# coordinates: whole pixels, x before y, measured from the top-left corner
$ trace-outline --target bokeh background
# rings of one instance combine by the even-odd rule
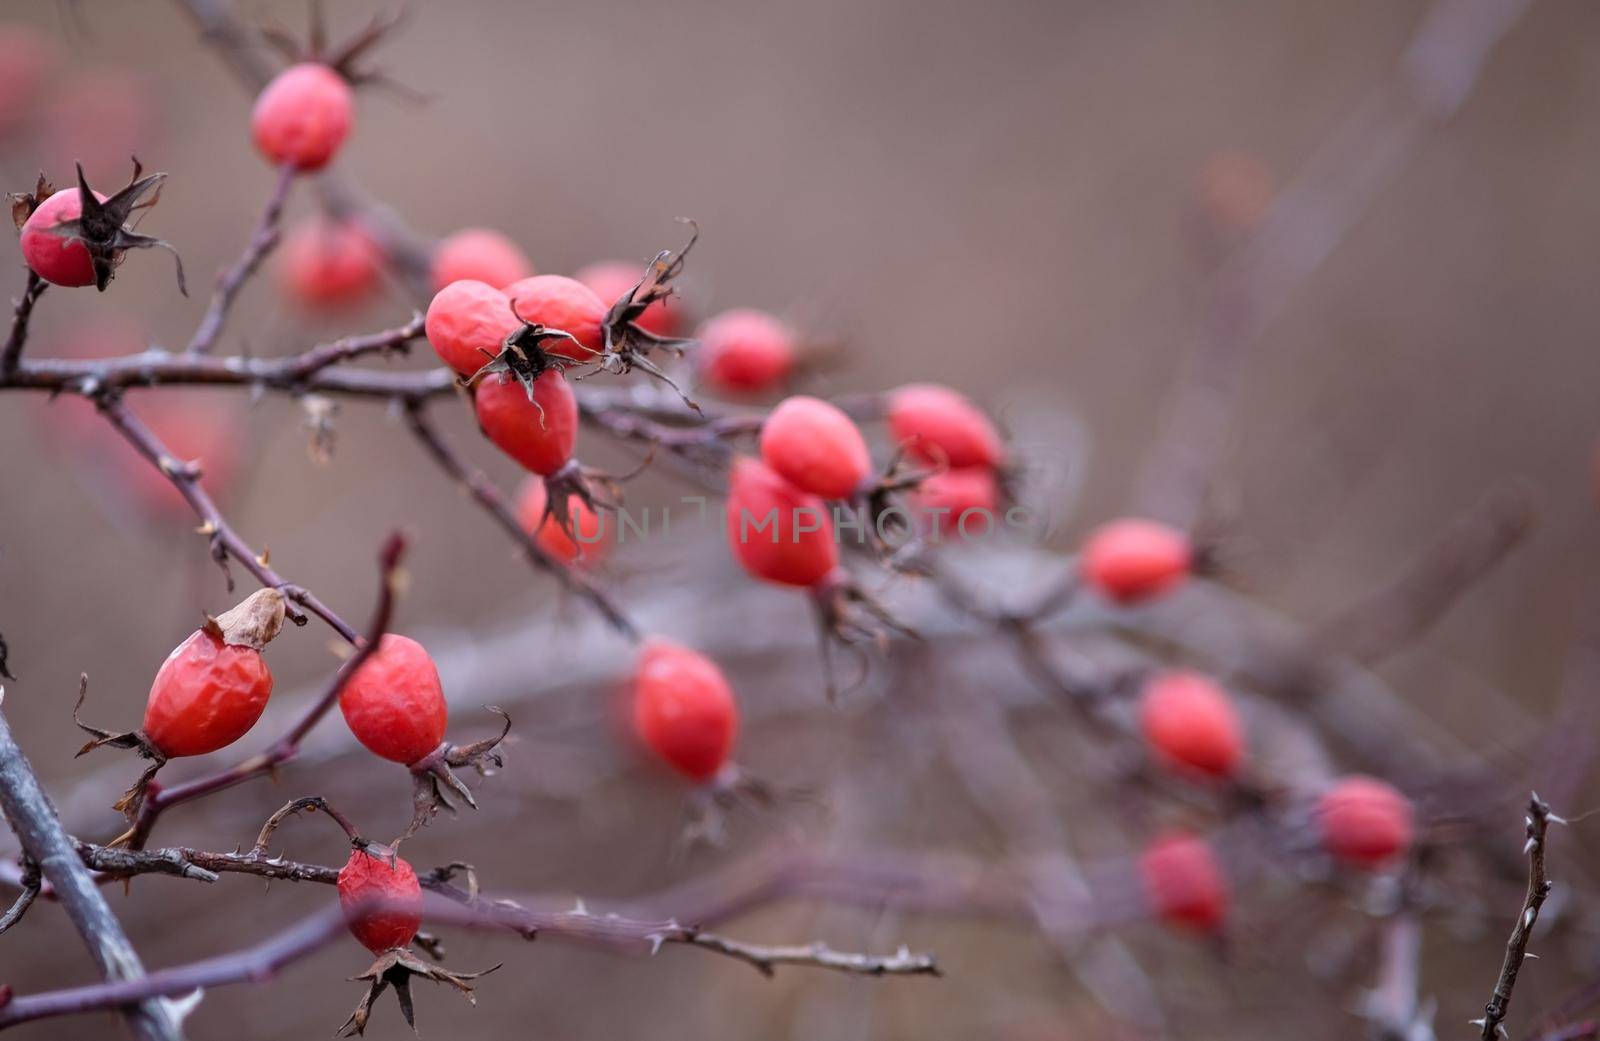
[[[830,0],[801,4],[478,2],[419,4],[377,63],[422,99],[368,92],[339,167],[428,236],[482,224],[510,233],[545,272],[677,245],[684,215],[704,229],[684,287],[693,313],[760,305],[845,346],[817,387],[840,393],[933,379],[964,387],[1017,430],[1056,550],[1127,505],[1198,327],[1202,272],[1190,230],[1209,162],[1240,154],[1271,183],[1285,183],[1392,69],[1426,7],[1415,0],[1168,0],[954,3]],[[1529,542],[1384,675],[1443,735],[1501,760],[1550,712],[1595,573],[1593,452],[1599,299],[1600,10],[1583,0],[1539,0],[1496,50],[1457,118],[1423,138],[1404,168],[1254,346],[1222,463],[1235,582],[1274,611],[1313,620],[1391,577],[1451,519],[1508,478],[1524,481],[1540,521]],[[438,644],[461,733],[487,728],[484,687],[530,721],[505,777],[485,782],[482,811],[432,826],[410,849],[417,864],[471,859],[499,891],[623,897],[652,891],[791,831],[838,849],[897,847],[997,857],[1004,843],[929,752],[895,685],[921,668],[1003,702],[1019,680],[970,647],[952,664],[933,647],[883,665],[860,702],[826,711],[803,608],[740,582],[711,527],[621,549],[606,580],[654,626],[722,647],[753,716],[740,757],[779,781],[821,789],[824,800],[735,825],[732,849],[670,859],[683,791],[614,739],[606,706],[629,653],[516,560],[500,534],[425,461],[382,408],[346,405],[334,462],[314,464],[295,405],[209,393],[223,419],[200,436],[226,509],[244,534],[350,618],[366,617],[381,533],[402,525],[416,536],[399,627]],[[936,948],[945,980],[857,980],[798,970],[766,982],[736,963],[681,949],[634,961],[557,945],[450,937],[457,968],[506,961],[473,1010],[443,991],[418,993],[424,1037],[1067,1037],[1107,1027],[1049,946],[1023,927],[799,907],[753,916],[728,931],[773,943],[822,935],[839,946]],[[232,602],[184,514],[146,505],[127,457],[76,441],[87,406],[12,394],[0,399],[0,621],[13,655],[5,712],[75,828],[106,838],[117,823],[94,799],[133,768],[106,753],[78,762],[69,709],[80,670],[91,675],[90,718],[133,726],[153,669],[200,616]],[[247,140],[248,96],[170,3],[6,0],[0,18],[44,33],[56,57],[37,111],[0,143],[7,190],[26,190],[41,167],[60,184],[78,157],[96,182],[121,184],[129,152],[172,176],[143,228],[176,244],[190,272],[191,298],[177,296],[166,257],[132,256],[107,294],[54,290],[41,301],[31,353],[81,353],[187,341],[214,271],[235,256],[273,180]],[[1136,927],[1148,967],[1191,1032],[1350,1036],[1373,925],[1348,906],[1297,946],[1264,921],[1226,951]],[[114,897],[149,965],[169,964],[247,943],[332,894],[231,878],[210,889],[153,877]],[[346,799],[377,833],[397,830],[408,812],[402,778],[362,755],[333,719],[309,764],[164,821],[160,841],[232,848],[284,799],[314,791]],[[191,1020],[192,1037],[325,1037],[353,1005],[366,953],[343,941],[263,986],[211,994]],[[1481,1007],[1517,887],[1501,879],[1479,895],[1505,912],[1480,930],[1464,918],[1431,934],[1422,972],[1447,1033]],[[241,300],[224,348],[266,355],[404,320],[413,305],[396,289],[360,312],[314,318],[282,303],[269,271]],[[1068,716],[1030,709],[1025,746],[1084,857],[1126,853],[1102,821],[1122,797],[1072,776]],[[0,980],[23,992],[89,979],[92,967],[56,911],[42,906],[0,944]],[[1535,1009],[1600,960],[1582,906],[1570,935],[1525,975],[1518,1003]],[[272,648],[281,690],[300,690],[334,667],[325,632],[311,626]],[[344,856],[336,832],[313,819],[282,833],[291,855],[326,863]],[[108,1016],[20,1027],[19,1039],[96,1038],[121,1030]],[[518,475],[448,407],[449,433],[507,486]],[[328,0],[334,32],[354,30],[378,7],[364,0]],[[242,13],[301,29],[303,3],[259,3]],[[639,503],[672,503],[675,486],[652,476],[635,485]],[[0,243],[0,274],[18,291],[24,275],[11,237]],[[629,458],[588,438],[585,460],[623,467]],[[368,1036],[408,1036],[387,1003]],[[1557,841],[1593,848],[1581,827]]]

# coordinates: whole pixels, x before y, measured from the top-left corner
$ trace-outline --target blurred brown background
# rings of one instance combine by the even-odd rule
[[[1016,422],[1031,462],[1048,476],[1075,458],[1081,493],[1050,503],[1057,547],[1125,505],[1181,357],[1195,339],[1196,275],[1180,234],[1202,164],[1218,149],[1245,150],[1285,181],[1394,64],[1426,5],[1411,0],[930,3],[888,0],[743,5],[487,2],[420,4],[380,64],[427,102],[367,93],[341,167],[426,234],[482,223],[507,231],[549,273],[678,244],[680,214],[703,227],[686,286],[691,307],[766,306],[850,344],[829,391],[935,378],[963,387]],[[1446,731],[1494,754],[1505,714],[1537,720],[1550,706],[1596,561],[1592,512],[1600,221],[1600,9],[1582,0],[1541,0],[1495,53],[1459,117],[1433,135],[1259,343],[1236,420],[1223,480],[1237,502],[1240,575],[1269,604],[1311,619],[1382,581],[1495,482],[1521,476],[1534,489],[1541,525],[1528,545],[1386,675]],[[505,960],[475,1010],[431,988],[418,993],[424,1037],[1071,1037],[1084,1003],[1047,947],[1021,929],[803,911],[762,916],[728,931],[776,942],[822,934],[840,946],[934,946],[947,979],[873,982],[793,970],[768,983],[738,964],[678,949],[638,962],[558,946],[451,937],[458,968]],[[203,308],[211,273],[234,257],[272,181],[245,130],[249,99],[168,3],[7,1],[0,16],[45,30],[61,58],[50,121],[103,120],[87,137],[34,131],[0,143],[7,189],[23,190],[41,165],[60,183],[82,156],[94,181],[121,184],[127,149],[172,177],[142,228],[174,242],[189,268],[192,298],[177,296],[165,257],[132,256],[107,294],[55,290],[41,302],[33,350],[47,354],[90,318],[181,347]],[[230,603],[187,518],[140,516],[94,475],[72,470],[40,400],[0,397],[0,626],[13,650],[6,710],[45,781],[59,791],[106,761],[72,762],[71,694],[86,669],[97,722],[133,725],[152,670],[200,614]],[[447,640],[554,614],[588,625],[582,607],[560,604],[378,408],[346,405],[335,463],[313,465],[293,406],[272,399],[238,412],[248,447],[224,504],[244,534],[350,618],[366,617],[380,533],[401,524],[416,534],[401,628]],[[679,790],[613,747],[598,691],[575,690],[571,723],[535,716],[541,758],[488,783],[483,812],[426,831],[413,861],[477,860],[496,889],[601,896],[644,892],[719,859],[667,863]],[[331,894],[230,878],[211,888],[145,878],[116,903],[149,965],[171,964],[259,937]],[[1257,989],[1266,967],[1245,948],[1231,971],[1179,939],[1156,936],[1152,971],[1216,1025],[1348,1037],[1351,991],[1328,985],[1312,1007]],[[344,941],[265,986],[211,995],[190,1023],[195,1038],[325,1037],[353,1003],[365,953]],[[173,815],[158,841],[233,847],[281,800],[311,791],[345,792],[385,832],[404,820],[404,790],[387,765],[352,756]],[[863,712],[764,715],[750,726],[740,757],[795,783],[869,766],[889,772],[910,740],[881,742]],[[738,843],[792,825],[855,842],[993,853],[996,840],[933,777],[849,834],[849,812],[743,826]],[[696,587],[706,599],[745,595],[705,531],[686,544],[626,547],[614,578],[625,601]],[[329,327],[282,308],[266,279],[246,293],[224,348],[279,354],[340,331],[394,325],[410,312],[399,295]],[[0,943],[0,980],[26,991],[87,979],[92,967],[51,907]],[[1497,965],[1498,921],[1466,957],[1426,963],[1424,991],[1441,994],[1443,1033],[1477,1011]],[[284,691],[324,676],[333,660],[314,626],[271,656]],[[569,673],[578,647],[623,660],[622,648],[582,634],[530,646],[526,684]],[[814,663],[802,652],[737,676],[753,704],[772,686],[814,689]],[[326,821],[305,821],[283,834],[289,853],[323,863],[343,855]],[[101,1037],[120,1030],[108,1016],[21,1027],[18,1039]],[[516,474],[449,408],[452,435],[508,484]],[[1557,966],[1543,960],[1525,978],[1527,1009],[1555,995]],[[329,0],[334,30],[353,30],[377,5]],[[562,781],[560,763],[610,765],[592,784]],[[247,5],[298,30],[303,3]],[[23,284],[10,238],[0,248],[8,294]],[[368,1036],[408,1036],[387,1002]],[[1094,793],[1063,788],[1059,810],[1069,822]],[[586,446],[585,459],[618,465],[622,456]],[[660,481],[644,484],[643,501],[675,494]],[[71,87],[91,76],[103,85],[72,101]],[[488,725],[463,708],[453,731]]]

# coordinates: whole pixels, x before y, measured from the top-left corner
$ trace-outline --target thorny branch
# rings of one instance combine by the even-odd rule
[[[0,376],[9,375],[18,365],[27,338],[29,323],[34,305],[49,285],[30,269],[22,296],[16,300],[13,312],[13,320],[6,342],[0,350]]]
[[[286,164],[279,172],[275,186],[243,253],[234,264],[219,274],[217,285],[206,311],[186,349],[186,354],[201,355],[211,352],[221,334],[234,300],[245,284],[279,241],[279,223],[290,189],[299,172],[295,167]]]
[[[1493,1041],[1508,1037],[1503,1025],[1518,976],[1527,952],[1527,948],[1540,911],[1553,886],[1546,874],[1546,836],[1549,823],[1554,818],[1547,804],[1535,792],[1530,799],[1526,820],[1527,840],[1525,847],[1529,860],[1528,884],[1524,901],[1507,942],[1505,958],[1483,1017],[1472,1021],[1472,1025],[1479,1027],[1482,1041]]]

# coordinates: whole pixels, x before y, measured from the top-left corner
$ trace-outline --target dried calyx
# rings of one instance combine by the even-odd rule
[[[475,1006],[475,996],[471,982],[500,968],[499,964],[478,972],[456,973],[423,961],[407,949],[395,948],[381,954],[364,973],[351,979],[369,982],[368,989],[350,1016],[340,1028],[339,1036],[346,1037],[362,1035],[370,1017],[372,1004],[379,998],[386,988],[393,987],[403,1015],[408,1025],[415,1029],[413,1002],[410,989],[411,978],[415,976],[454,987]]]
[[[686,405],[698,412],[700,408],[648,355],[659,348],[681,359],[685,348],[696,342],[691,339],[664,337],[647,330],[637,323],[650,306],[675,294],[672,283],[683,271],[687,255],[698,240],[698,227],[693,220],[683,219],[691,228],[691,237],[679,251],[662,250],[649,264],[640,280],[628,293],[612,304],[603,322],[605,341],[603,352],[594,360],[595,370],[624,375],[636,368],[665,383],[678,393]]]
[[[413,817],[406,830],[396,844],[412,836],[442,809],[454,814],[456,809],[452,796],[461,800],[473,809],[477,808],[476,800],[464,782],[454,773],[454,769],[471,767],[481,776],[489,776],[493,770],[504,766],[500,748],[511,727],[511,717],[498,707],[488,706],[488,710],[502,717],[503,725],[501,734],[462,746],[445,742],[427,756],[407,766],[413,777]]]
[[[262,26],[259,31],[263,39],[291,63],[311,61],[325,64],[353,86],[378,84],[407,94],[411,93],[379,70],[357,67],[357,63],[404,22],[406,15],[404,10],[389,14],[379,13],[374,15],[367,26],[346,40],[336,44],[329,43],[325,16],[321,0],[314,0],[310,6],[310,23],[307,39],[303,43],[288,30],[279,26]]]

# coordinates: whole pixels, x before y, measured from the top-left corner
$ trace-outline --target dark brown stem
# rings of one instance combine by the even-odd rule
[[[49,883],[108,981],[99,987],[135,986],[146,978],[138,956],[64,829],[25,756],[16,744],[4,716],[0,712],[0,807],[27,855]],[[181,1041],[182,1033],[177,1017],[164,1001],[144,1000],[154,995],[142,995],[137,1006],[126,1001],[124,1014],[135,1034],[144,1041]]]
[[[22,865],[20,881],[21,889],[15,901],[0,917],[0,936],[20,921],[41,891],[41,879],[38,866],[30,860]]]
[[[194,355],[207,354],[213,349],[223,330],[230,310],[239,292],[280,240],[279,223],[291,187],[298,173],[295,167],[286,164],[280,170],[272,192],[242,254],[234,264],[219,274],[216,287],[205,313],[186,349],[186,353]]]
[[[1554,884],[1546,877],[1546,836],[1551,814],[1549,806],[1535,792],[1530,799],[1526,821],[1526,850],[1529,860],[1528,883],[1524,901],[1508,940],[1501,970],[1482,1018],[1472,1024],[1479,1027],[1481,1041],[1494,1041],[1506,1035],[1502,1025],[1508,1013],[1511,998],[1539,912]]]
[[[33,306],[49,285],[30,269],[23,295],[15,303],[11,328],[4,345],[0,350],[0,376],[10,375],[18,366],[26,342]]]

